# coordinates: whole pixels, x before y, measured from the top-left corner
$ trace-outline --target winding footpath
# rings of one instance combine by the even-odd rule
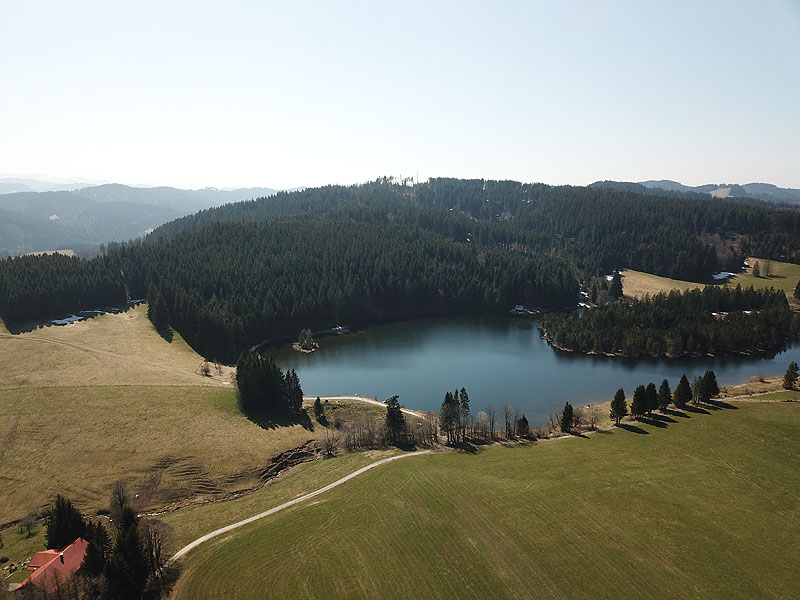
[[[349,474],[323,487],[248,518],[213,531],[193,541],[179,550],[170,558],[169,563],[176,561],[201,544],[214,538],[248,524],[276,513],[291,506],[301,503],[324,493],[382,464],[409,457],[430,454],[433,450],[423,450],[390,457],[376,461]]]

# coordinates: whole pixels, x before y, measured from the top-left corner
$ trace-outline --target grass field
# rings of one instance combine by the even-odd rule
[[[18,335],[0,334],[0,360],[3,365],[0,393],[0,527],[46,506],[57,492],[67,495],[88,515],[107,505],[112,483],[120,479],[128,482],[140,509],[162,508],[190,497],[214,496],[259,485],[258,472],[272,456],[317,437],[319,426],[312,418],[313,432],[300,425],[265,430],[246,419],[237,408],[228,368],[214,378],[200,375],[201,359],[176,335],[170,344],[156,334],[146,317],[145,306],[121,314],[109,315],[62,327],[49,327]],[[10,529],[0,532],[7,539]]]
[[[763,271],[765,260],[750,257],[748,261],[749,267],[743,272],[735,275],[728,280],[730,285],[740,284],[744,287],[767,288],[771,287],[782,290],[788,295],[792,295],[796,286],[800,280],[800,265],[775,261],[771,261],[773,273],[771,277],[756,277],[752,275],[752,266],[758,261]],[[703,288],[705,284],[700,284],[667,278],[632,270],[621,271],[624,295],[633,298],[641,298],[648,294],[652,296],[660,292],[668,292],[674,289],[684,291],[688,289]]]
[[[796,552],[800,521],[800,403],[740,403],[737,408],[675,414],[658,425],[643,424],[587,436],[518,447],[491,447],[475,453],[445,452],[382,466],[304,505],[298,505],[203,545],[187,556],[172,598],[517,598],[541,596],[565,598],[794,597],[800,583]]]

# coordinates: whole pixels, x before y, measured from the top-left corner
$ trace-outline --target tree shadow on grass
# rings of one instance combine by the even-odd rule
[[[687,405],[684,409],[685,410],[692,413],[699,414],[710,414],[708,411],[700,407],[696,406],[691,406]]]
[[[719,409],[729,409],[738,410],[739,407],[724,401],[711,399],[706,403],[710,406]]]
[[[584,439],[589,439],[588,436],[582,433],[577,431],[574,431],[569,433],[572,437],[576,437]]]
[[[663,423],[677,423],[677,421],[669,416],[665,414],[657,414],[653,414],[648,417],[650,418],[659,421]]]
[[[263,429],[269,430],[287,426],[300,425],[308,431],[314,432],[314,425],[306,410],[302,410],[300,414],[275,415],[277,414],[253,414],[247,415],[248,419]]]
[[[639,421],[644,424],[645,424],[659,428],[666,428],[667,424],[658,419],[654,414],[649,416],[640,417]]]
[[[675,409],[669,409],[663,414],[665,414],[682,418],[692,418],[687,414],[681,410]]]
[[[622,429],[628,431],[632,433],[643,434],[649,434],[649,432],[635,425],[628,423],[621,423],[618,427]]]
[[[477,454],[478,450],[477,446],[469,441],[465,441],[463,442],[458,442],[452,445],[451,447],[457,450],[467,453],[472,454]]]

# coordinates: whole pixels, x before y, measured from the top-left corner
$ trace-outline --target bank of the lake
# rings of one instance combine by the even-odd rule
[[[288,345],[264,350],[272,353],[282,368],[297,369],[305,394],[310,396],[361,395],[383,399],[399,393],[401,403],[410,408],[422,410],[438,410],[445,392],[463,386],[469,391],[474,413],[491,403],[499,408],[506,401],[522,409],[531,423],[545,423],[549,414],[568,401],[577,406],[608,401],[620,386],[630,395],[636,385],[668,379],[674,387],[683,372],[690,378],[714,368],[721,386],[744,382],[759,371],[771,376],[781,375],[791,360],[800,361],[800,343],[772,358],[744,357],[678,359],[630,359],[559,352],[549,347],[540,335],[533,318],[470,315],[389,323],[339,336],[329,336],[320,340],[320,349],[309,356],[293,352]]]

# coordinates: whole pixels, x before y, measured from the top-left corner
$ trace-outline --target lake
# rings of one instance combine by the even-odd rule
[[[298,373],[304,393],[311,396],[360,395],[382,399],[398,393],[401,404],[414,409],[438,411],[446,391],[465,387],[469,393],[473,414],[492,403],[498,408],[506,401],[522,410],[532,424],[541,424],[567,401],[576,406],[608,401],[620,386],[630,398],[636,385],[654,382],[657,386],[666,377],[673,389],[684,372],[690,380],[712,368],[716,373],[720,386],[743,382],[762,370],[768,376],[782,375],[792,360],[800,362],[800,342],[772,359],[743,357],[704,359],[628,359],[571,354],[554,351],[540,336],[533,318],[470,315],[447,318],[425,319],[376,325],[358,332],[321,338],[319,350],[311,354],[301,354],[286,347],[266,349],[284,370],[294,368]]]

